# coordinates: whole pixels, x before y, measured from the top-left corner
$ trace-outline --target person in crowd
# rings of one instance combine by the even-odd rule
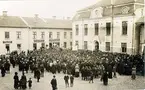
[[[30,90],[32,86],[32,82],[31,78],[29,78],[28,83],[29,88]]]
[[[4,77],[6,72],[4,65],[2,65],[1,68],[1,73],[2,77]]]
[[[68,87],[69,87],[69,76],[67,75],[64,76],[65,86]]]
[[[21,77],[21,85],[22,89],[26,89],[27,87],[27,79],[24,73],[23,73]]]
[[[105,70],[101,78],[101,82],[102,80],[104,85],[108,85],[108,74]]]
[[[72,74],[70,77],[70,87],[73,87],[74,83],[74,78]]]
[[[133,66],[132,71],[132,76],[131,77],[133,80],[136,79],[136,66]]]
[[[18,73],[16,71],[15,74],[13,78],[14,80],[14,88],[17,89],[18,89],[19,85],[19,80]]]
[[[35,72],[37,80],[37,82],[39,82],[41,73],[39,69],[37,68]]]
[[[57,81],[54,74],[52,81],[51,79],[52,90],[56,90],[57,88]]]
[[[92,71],[91,70],[90,77],[89,84],[90,82],[94,83],[93,80],[94,76]]]

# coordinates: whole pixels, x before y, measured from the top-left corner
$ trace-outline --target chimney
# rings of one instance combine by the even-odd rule
[[[56,19],[56,16],[53,16],[53,19]]]
[[[70,20],[70,17],[67,17],[67,20]]]
[[[35,14],[35,18],[38,18],[38,14]]]
[[[65,17],[63,17],[63,20],[65,20]]]
[[[3,16],[7,16],[7,11],[3,11]]]

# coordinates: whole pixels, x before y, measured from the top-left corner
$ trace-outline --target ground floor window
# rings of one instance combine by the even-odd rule
[[[37,50],[37,44],[35,43],[33,43],[33,49],[36,50]]]
[[[123,53],[127,52],[127,43],[121,43],[121,50]]]
[[[88,42],[86,41],[84,41],[84,49],[87,50],[88,48]]]
[[[64,48],[67,48],[67,42],[64,42]]]
[[[21,44],[17,44],[17,49],[21,49]]]
[[[110,42],[106,42],[106,51],[110,51]]]
[[[5,44],[5,48],[6,48],[8,54],[10,51],[10,45],[9,44]]]

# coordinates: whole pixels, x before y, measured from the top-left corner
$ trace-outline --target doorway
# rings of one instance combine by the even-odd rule
[[[99,48],[99,42],[97,41],[95,41],[95,50],[97,50],[98,52]]]
[[[7,44],[5,46],[7,53],[10,53],[10,46],[11,45]]]

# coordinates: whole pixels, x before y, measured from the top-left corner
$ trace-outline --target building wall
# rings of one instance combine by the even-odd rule
[[[106,23],[108,22],[112,22],[110,17],[107,17],[95,19],[76,21],[73,22],[73,33],[74,31],[73,35],[74,39],[73,37],[73,51],[75,48],[75,41],[79,41],[79,48],[77,49],[84,49],[84,43],[82,42],[87,41],[88,41],[88,50],[94,50],[95,48],[95,41],[98,41],[99,43],[99,49],[102,51],[106,51],[105,46],[106,46],[105,44],[106,42],[110,42],[112,48],[112,34],[113,36],[113,52],[117,52],[120,53],[121,51],[121,43],[127,43],[127,53],[132,54],[133,44],[132,38],[133,32],[132,34],[133,28],[133,16],[127,16],[125,17],[114,17],[113,20],[114,24],[113,33],[113,35],[111,31],[111,35],[107,36],[106,35]],[[128,28],[127,35],[122,35],[122,21],[127,21],[128,23]],[[95,23],[99,23],[99,35],[95,35],[94,32],[95,32],[94,25]],[[86,36],[84,36],[84,24],[88,24],[88,35]],[[75,25],[79,25],[79,35],[77,36],[75,35],[76,31],[75,29]]]
[[[49,43],[53,43],[58,42],[60,43],[60,47],[63,48],[64,44],[63,46],[64,42],[67,42],[67,48],[72,48],[70,46],[70,42],[72,42],[72,39],[70,37],[70,32],[73,32],[71,30],[67,30],[57,29],[30,29],[29,32],[29,41],[27,42],[31,42],[29,44],[29,49],[32,50],[33,50],[33,43],[37,43],[37,49],[40,49],[42,43],[45,43],[45,47],[47,44],[49,48]],[[60,32],[60,38],[59,39],[61,40],[53,41],[54,40],[56,40],[57,38],[57,32]],[[45,38],[43,39],[41,37],[41,32],[45,32]],[[35,39],[33,37],[33,32],[36,32],[37,34],[37,38]],[[50,42],[49,33],[52,32],[52,39],[51,38],[52,42],[51,40]],[[44,42],[35,42],[34,40],[44,40]],[[64,38],[64,32],[67,32],[67,35],[65,39]]]
[[[0,40],[0,45],[1,51],[0,49],[0,54],[5,54],[7,52],[5,46],[5,44],[10,44],[10,51],[18,50],[17,49],[17,44],[21,44],[21,50],[27,51],[28,49],[28,41],[27,43],[28,37],[28,29],[26,28],[0,28],[0,37],[1,35]],[[17,39],[16,31],[17,33],[17,31],[21,31],[21,39]],[[5,39],[5,32],[9,32],[10,34],[10,38],[9,39]],[[3,41],[12,41],[12,43],[3,43]]]
[[[37,49],[40,49],[42,43],[45,43],[45,47],[47,44],[49,47],[49,32],[52,32],[53,34],[53,38],[51,39],[57,39],[57,32],[60,32],[60,47],[63,48],[64,44],[63,46],[64,42],[67,42],[67,48],[71,49],[69,48],[71,48],[70,43],[71,41],[72,43],[72,38],[70,38],[70,32],[73,32],[70,30],[54,29],[36,29],[20,28],[0,28],[0,37],[1,35],[0,41],[0,45],[1,51],[0,49],[0,54],[4,54],[7,53],[6,47],[5,44],[9,44],[10,46],[10,52],[16,50],[18,50],[17,45],[17,44],[21,44],[21,50],[24,51],[31,50],[35,49],[33,47],[33,43],[37,43]],[[33,37],[33,33],[34,31],[37,32],[37,38],[35,40],[44,40],[41,37],[41,32],[45,32],[45,35],[44,42],[42,41],[35,42],[34,40]],[[20,31],[21,31],[21,39],[17,39],[17,33],[15,32]],[[5,39],[5,32],[9,32],[10,36],[10,38],[9,39]],[[66,39],[64,39],[64,32],[68,32],[67,33]],[[6,43],[4,43],[2,42],[5,41],[10,41]],[[12,40],[12,44],[11,42]]]

